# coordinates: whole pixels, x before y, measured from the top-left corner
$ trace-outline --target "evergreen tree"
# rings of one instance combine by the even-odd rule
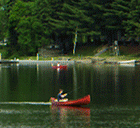
[[[57,14],[60,16],[56,19],[52,19],[52,23],[51,24],[60,29],[65,27],[65,30],[66,32],[75,34],[75,30],[77,26],[78,28],[78,32],[82,34],[89,35],[100,35],[99,29],[98,28],[99,26],[97,24],[99,24],[100,19],[99,14],[101,14],[101,9],[102,7],[98,5],[94,4],[95,3],[91,0],[91,1],[82,0],[77,2],[75,2],[71,0],[71,1],[66,2],[63,4],[63,8]],[[96,22],[96,26],[95,23],[95,21]],[[98,18],[97,16],[98,14]]]
[[[7,0],[3,0],[1,1],[0,2],[0,41],[4,39],[6,36],[7,27],[8,19],[6,14],[7,6],[6,4]]]
[[[10,46],[13,47],[12,51],[14,52],[18,52],[18,54],[23,55],[35,55],[36,51],[37,53],[37,48],[39,43],[35,41],[36,35],[35,37],[36,30],[35,32],[36,27],[37,27],[41,26],[37,24],[35,19],[36,18],[32,17],[32,10],[33,4],[32,2],[28,2],[28,3],[18,0],[13,6],[11,10],[10,9],[9,18],[9,28]],[[12,32],[10,30],[11,28]],[[40,30],[39,28],[38,30]]]
[[[1,18],[0,23],[0,41],[4,39],[4,33],[5,33],[4,31],[5,27],[4,29],[5,25],[5,20],[4,16],[5,18],[4,11],[1,7],[0,14],[0,20]]]
[[[127,36],[135,37],[140,35],[139,22],[139,1],[137,0],[93,0],[52,0],[6,0],[7,3],[3,10],[1,8],[0,15],[1,19],[0,24],[0,29],[1,37],[4,38],[7,30],[9,41],[8,45],[13,53],[18,51],[21,55],[29,53],[32,55],[37,52],[37,48],[45,44],[45,45],[58,40],[65,46],[66,41],[72,44],[75,36],[76,30],[80,36],[86,36],[90,39],[94,39],[98,37],[98,38],[102,35],[106,35],[111,41],[115,39],[114,33],[120,31],[123,33],[127,32]],[[8,22],[4,25],[6,20]]]
[[[121,33],[125,33],[125,31],[123,23],[125,21],[127,21],[129,10],[130,12],[129,4],[129,0],[116,0],[111,3],[106,5],[105,14],[104,12],[105,30],[107,34],[108,32],[108,35],[107,35],[110,39],[111,41],[116,39],[115,35],[117,35],[117,32],[120,31]],[[111,37],[109,36],[112,35]],[[114,38],[113,36],[114,34]]]
[[[52,16],[55,10],[52,10],[52,8],[50,4],[50,1],[48,0],[36,0],[34,4],[33,14],[33,18],[34,16],[38,22],[39,25],[40,23],[40,30],[37,31],[36,35],[38,39],[38,42],[41,43],[43,44],[41,45],[48,44],[51,42],[52,42],[51,36],[53,31],[50,25],[49,24],[51,18],[51,14]]]
[[[73,35],[73,39],[75,34],[76,29],[78,31],[78,35],[83,35],[91,37],[96,37],[101,35],[101,26],[102,18],[101,18],[103,13],[103,9],[102,5],[97,4],[93,1],[91,0],[85,1],[87,0],[80,0],[78,1],[70,0],[63,3],[62,9],[60,9],[57,13],[58,17],[56,18],[52,18],[51,21],[51,25],[55,27],[53,28],[57,28],[57,30],[62,30],[60,31],[69,35]]]
[[[126,36],[130,37],[134,39],[137,37],[140,37],[140,18],[139,20],[140,14],[140,8],[139,4],[140,6],[140,1],[138,0],[131,0],[131,2],[129,4],[130,10],[128,14],[128,20],[123,22],[125,26],[126,32]]]

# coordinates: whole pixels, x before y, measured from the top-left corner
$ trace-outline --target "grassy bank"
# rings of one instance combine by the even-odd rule
[[[110,55],[110,51],[109,50],[99,56],[100,57],[105,58],[109,58],[107,59],[112,58],[116,60],[140,60],[140,46],[133,46],[129,45],[127,46],[119,46],[120,51],[120,55],[118,56],[112,56]]]
[[[76,49],[76,54],[74,55],[73,56],[72,52],[65,55],[54,57],[50,57],[44,58],[41,56],[40,55],[39,60],[51,60],[53,58],[55,60],[66,60],[70,58],[72,60],[80,60],[95,58],[101,58],[115,60],[130,60],[134,59],[136,60],[140,60],[140,46],[129,46],[131,45],[125,46],[119,46],[120,50],[120,55],[118,56],[111,56],[111,53],[108,49],[104,54],[103,52],[100,56],[96,57],[94,56],[97,52],[101,51],[105,46],[101,45],[103,46],[83,46]],[[38,58],[35,56],[26,56],[16,57],[15,55],[15,57],[20,59],[21,60],[35,60]],[[2,53],[2,57],[4,58],[5,53],[6,55],[6,50],[4,49],[0,49],[0,53]],[[9,57],[9,59],[14,59],[14,56],[10,56],[12,57]]]
[[[70,52],[67,54],[53,57],[42,58],[44,57],[40,56],[39,59],[40,60],[52,60],[52,58],[55,60],[65,60],[69,59],[74,60],[80,60],[78,59],[82,60],[80,59],[92,58],[97,51],[101,48],[103,47],[101,46],[83,46],[81,47],[76,49],[76,52],[74,56],[72,52]],[[35,60],[38,58],[35,56],[25,56],[27,57],[23,56],[25,57],[19,57],[20,60]]]

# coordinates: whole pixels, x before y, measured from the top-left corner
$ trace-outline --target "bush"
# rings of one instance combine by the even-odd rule
[[[4,59],[8,58],[8,51],[5,47],[5,49],[0,49],[0,53],[2,54],[2,59]]]
[[[15,53],[8,58],[10,59],[19,58],[20,57],[18,53]]]

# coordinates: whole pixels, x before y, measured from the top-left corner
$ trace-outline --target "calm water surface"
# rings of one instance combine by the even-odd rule
[[[140,67],[123,67],[115,65],[94,65],[78,64],[62,63],[68,65],[68,68],[66,70],[62,70],[52,69],[51,63],[21,63],[18,65],[0,65],[0,127],[11,128],[19,127],[24,128],[36,127],[49,128],[66,127],[70,128],[77,127],[81,128],[100,127],[140,127],[140,80],[139,82],[140,77],[139,73],[140,71]],[[43,105],[39,102],[48,102],[51,96],[56,97],[57,93],[60,88],[64,89],[65,92],[69,92],[68,99],[76,99],[84,96],[90,93],[91,97],[91,102],[88,106],[82,107],[58,107],[47,105]],[[34,102],[34,104],[25,104],[25,102]]]

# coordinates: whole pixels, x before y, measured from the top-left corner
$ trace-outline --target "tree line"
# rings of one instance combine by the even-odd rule
[[[111,42],[116,39],[116,34],[119,32],[127,37],[130,37],[134,39],[137,37],[140,37],[140,19],[139,21],[140,13],[140,0],[2,0],[0,3],[0,41],[4,38],[8,38],[8,43],[7,45],[9,54],[13,54],[17,53],[20,55],[35,55],[39,47],[50,44],[52,42],[60,42],[64,44],[67,42],[72,45],[75,35],[75,31],[77,31],[80,42],[82,42],[82,38],[86,36],[89,42],[92,40],[98,40],[101,36],[105,36],[107,41]]]

